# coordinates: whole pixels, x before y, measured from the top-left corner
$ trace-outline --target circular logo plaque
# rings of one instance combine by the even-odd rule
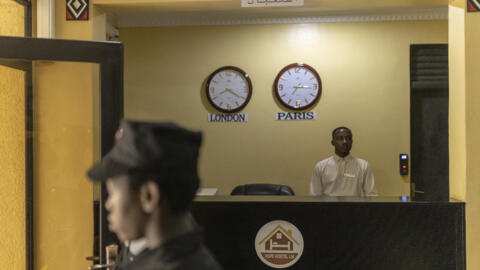
[[[286,268],[296,263],[300,258],[302,254],[304,246],[303,238],[301,233],[296,226],[289,222],[281,220],[274,220],[261,227],[256,236],[255,241],[255,248],[258,256],[262,262],[271,267],[276,268]]]

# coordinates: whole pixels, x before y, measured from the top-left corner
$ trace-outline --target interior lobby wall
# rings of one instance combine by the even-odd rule
[[[0,269],[25,269],[26,264],[25,257],[26,240],[25,231],[25,119],[25,72],[3,66],[0,66],[0,147],[3,157],[0,163],[0,234],[2,238],[0,248]],[[24,36],[24,7],[15,2],[10,0],[0,0],[0,36]]]
[[[464,29],[465,19],[465,13],[464,9],[456,7],[450,7],[449,10],[449,100],[449,142],[450,164],[450,197],[460,200],[466,201],[466,115],[465,82],[465,33]]]
[[[476,269],[480,268],[480,257],[474,255],[480,248],[480,182],[477,180],[480,179],[480,142],[478,139],[480,136],[480,109],[479,105],[480,99],[480,76],[478,76],[478,70],[480,70],[480,53],[478,49],[480,46],[480,12],[468,12],[465,16],[465,60],[466,114],[466,138],[467,160],[466,164],[467,170],[467,186],[466,184],[467,197],[466,202],[467,206],[466,210],[467,241],[467,267],[470,269]]]
[[[0,235],[5,236],[0,247],[0,269],[25,269],[25,224],[26,220],[25,211],[25,109],[24,103],[25,99],[24,91],[25,87],[24,72],[0,66],[0,120],[2,124],[0,127],[0,148],[4,157],[5,157],[0,164],[0,225]]]
[[[367,160],[371,164],[380,196],[409,195],[409,177],[399,176],[398,154],[410,152],[410,111],[409,52],[411,44],[448,43],[448,22],[444,20],[430,21],[416,21],[258,25],[157,27],[143,28],[120,28],[120,38],[125,45],[125,116],[131,119],[172,121],[205,132],[199,168],[203,187],[219,187],[219,194],[227,194],[238,184],[265,182],[291,185],[297,195],[308,195],[310,177],[315,163],[333,154],[331,142],[331,129],[344,124],[353,130],[353,155]],[[275,102],[272,86],[276,75],[285,66],[295,62],[303,62],[315,68],[321,76],[323,86],[321,99],[311,110],[317,113],[317,119],[312,121],[275,121],[274,113],[285,110]],[[207,78],[216,68],[233,64],[250,74],[253,86],[253,94],[249,104],[240,112],[248,114],[248,123],[207,123],[207,113],[216,113],[205,98],[204,85]]]
[[[478,269],[480,265],[480,258],[475,255],[480,247],[480,200],[478,195],[480,191],[480,185],[478,181],[480,174],[479,164],[480,160],[479,150],[480,146],[478,139],[480,135],[480,112],[478,104],[480,100],[480,95],[478,91],[480,84],[480,80],[477,72],[480,67],[480,54],[477,49],[480,45],[480,12],[466,12],[467,0],[451,0],[449,8],[449,47],[450,101],[450,172],[450,196],[466,203],[466,249],[467,269]]]

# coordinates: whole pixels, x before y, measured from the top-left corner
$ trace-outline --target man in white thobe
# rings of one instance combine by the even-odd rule
[[[352,147],[352,133],[350,129],[346,127],[340,127],[333,130],[332,135],[332,144],[335,148],[335,154],[332,156],[317,163],[313,171],[310,184],[310,191],[311,195],[344,196],[376,196],[378,193],[375,185],[373,173],[367,161],[350,155],[350,151]]]

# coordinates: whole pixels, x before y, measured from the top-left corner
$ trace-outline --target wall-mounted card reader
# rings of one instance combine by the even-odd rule
[[[399,157],[400,157],[399,162],[400,160],[400,175],[408,175],[408,154],[400,154]]]

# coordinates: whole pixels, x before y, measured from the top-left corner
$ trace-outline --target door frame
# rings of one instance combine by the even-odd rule
[[[31,74],[32,70],[32,61],[40,60],[51,61],[86,62],[99,64],[100,69],[100,152],[102,157],[110,150],[114,143],[114,135],[118,127],[119,121],[123,118],[124,100],[123,87],[124,51],[123,44],[119,42],[78,41],[70,40],[33,38],[27,37],[10,37],[0,36],[0,64],[25,71]],[[26,171],[25,196],[26,254],[26,270],[34,270],[34,256],[33,181],[33,88],[32,80],[27,80],[25,91],[25,165]],[[99,215],[93,219],[99,219],[100,229],[100,247],[104,246],[105,237],[108,232],[105,219],[104,208],[100,206]],[[98,248],[99,254],[95,254],[103,261],[104,254],[102,248]],[[104,199],[105,188],[102,184],[101,192]],[[103,206],[103,201],[99,204]]]

